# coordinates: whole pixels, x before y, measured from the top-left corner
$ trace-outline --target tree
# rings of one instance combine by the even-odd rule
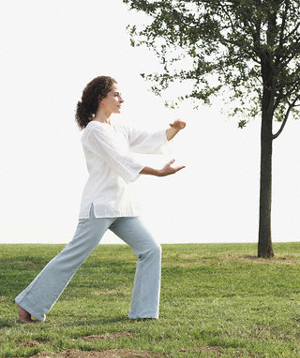
[[[300,0],[122,0],[132,9],[143,12],[148,15],[148,23],[139,28],[135,25],[129,27],[133,46],[145,45],[155,51],[162,65],[162,72],[143,76],[154,83],[152,90],[157,94],[166,89],[174,82],[184,82],[190,85],[188,93],[180,96],[179,100],[190,98],[209,104],[213,95],[224,93],[225,88],[227,101],[232,104],[230,115],[240,115],[239,127],[243,128],[250,118],[261,116],[261,153],[258,257],[270,258],[274,255],[272,246],[271,227],[272,171],[272,143],[281,133],[289,117],[300,115],[298,110],[300,95]],[[280,121],[279,129],[275,134],[273,126],[275,121]]]

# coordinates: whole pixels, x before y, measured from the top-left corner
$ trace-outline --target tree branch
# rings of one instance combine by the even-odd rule
[[[277,138],[280,135],[284,128],[287,122],[290,111],[294,108],[296,103],[299,98],[298,95],[293,102],[294,103],[289,103],[289,106],[286,113],[283,121],[277,133],[273,134],[272,138],[273,140]]]
[[[286,25],[286,21],[288,10],[289,4],[289,0],[285,0],[285,9],[282,18],[281,26],[280,28],[279,45],[280,49],[283,49],[284,43],[284,32]],[[276,57],[276,67],[277,67],[280,61],[281,56],[279,55],[277,56]]]

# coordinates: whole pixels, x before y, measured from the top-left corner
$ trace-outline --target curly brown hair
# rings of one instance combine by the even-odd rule
[[[80,129],[84,129],[87,125],[93,118],[96,113],[100,101],[107,96],[108,92],[110,92],[113,84],[118,82],[111,77],[107,76],[100,76],[95,78],[87,84],[82,93],[81,101],[78,101],[77,106],[75,118],[78,125]]]

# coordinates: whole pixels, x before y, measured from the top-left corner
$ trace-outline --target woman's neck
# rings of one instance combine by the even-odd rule
[[[110,120],[111,113],[107,113],[103,110],[100,107],[96,113],[96,114],[93,120],[98,121],[102,123],[108,124],[111,125],[111,121]]]

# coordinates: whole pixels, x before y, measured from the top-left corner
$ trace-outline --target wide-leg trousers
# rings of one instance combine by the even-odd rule
[[[129,245],[138,258],[137,263],[130,308],[128,317],[133,319],[144,318],[158,318],[159,312],[160,281],[161,271],[161,247],[153,238],[149,232],[147,231],[138,217],[106,218],[95,218],[93,211],[92,209],[89,219],[80,219],[74,236],[72,240],[57,256],[52,259],[26,289],[15,298],[16,303],[37,319],[45,322],[46,316],[66,287],[72,277],[98,244],[106,231],[109,229]]]

